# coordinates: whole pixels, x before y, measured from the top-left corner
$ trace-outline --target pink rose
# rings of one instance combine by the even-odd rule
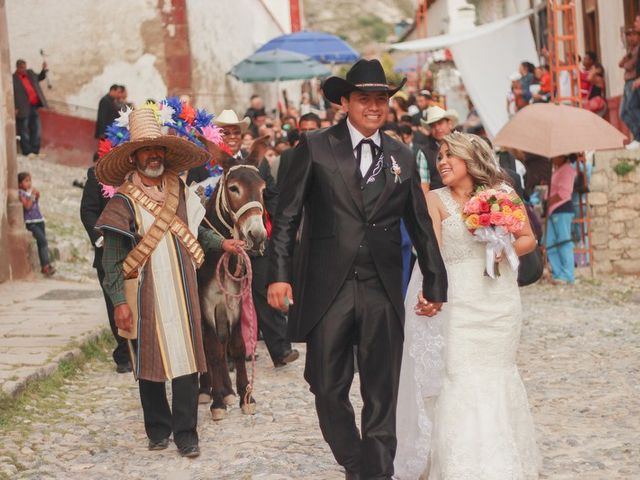
[[[512,216],[507,216],[504,220],[504,226],[508,232],[513,233],[518,232],[521,228],[521,222],[516,218]]]
[[[492,225],[496,225],[498,226],[503,225],[505,221],[505,217],[503,213],[501,212],[492,212],[488,215],[490,215],[490,222]]]
[[[491,215],[487,213],[482,213],[479,218],[479,222],[481,227],[489,227],[491,224]]]
[[[469,215],[470,214],[479,214],[480,212],[480,203],[478,199],[474,197],[467,202],[464,207],[464,213]]]

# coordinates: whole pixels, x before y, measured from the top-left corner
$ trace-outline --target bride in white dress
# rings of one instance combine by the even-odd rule
[[[538,459],[534,428],[525,389],[516,366],[516,355],[521,329],[521,304],[516,275],[506,262],[500,268],[501,276],[495,279],[485,276],[485,244],[474,241],[461,216],[462,207],[478,186],[509,189],[491,149],[481,138],[474,135],[452,133],[442,142],[438,166],[445,187],[427,194],[427,203],[449,279],[448,302],[434,318],[425,317],[425,302],[419,294],[422,276],[418,267],[414,269],[406,300],[405,337],[397,412],[397,430],[398,444],[395,463],[395,478],[402,480],[526,480],[538,478]],[[516,254],[522,255],[535,249],[535,238],[528,223],[513,243]]]

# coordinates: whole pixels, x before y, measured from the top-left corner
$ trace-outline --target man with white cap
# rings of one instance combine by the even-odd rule
[[[426,127],[429,127],[431,134],[423,145],[423,150],[426,156],[427,160],[430,177],[430,191],[444,186],[437,168],[437,163],[440,143],[444,137],[450,133],[456,125],[453,123],[458,121],[458,114],[453,110],[445,110],[438,106],[432,106],[427,109],[425,113],[425,118],[421,119],[421,124]]]

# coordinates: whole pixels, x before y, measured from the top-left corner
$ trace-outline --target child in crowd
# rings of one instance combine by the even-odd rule
[[[19,198],[23,206],[24,219],[27,230],[29,230],[37,241],[38,251],[41,268],[41,272],[47,276],[53,275],[55,270],[49,261],[48,250],[48,245],[45,232],[45,220],[39,208],[39,202],[40,194],[38,190],[32,187],[32,180],[29,172],[21,172],[18,174]]]

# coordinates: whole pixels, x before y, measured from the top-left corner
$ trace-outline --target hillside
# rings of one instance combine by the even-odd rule
[[[335,34],[349,42],[353,47],[362,52],[364,48],[373,43],[384,43],[389,35],[393,33],[395,24],[405,19],[413,18],[415,0],[409,0],[304,0],[304,11],[308,30],[320,30]]]

